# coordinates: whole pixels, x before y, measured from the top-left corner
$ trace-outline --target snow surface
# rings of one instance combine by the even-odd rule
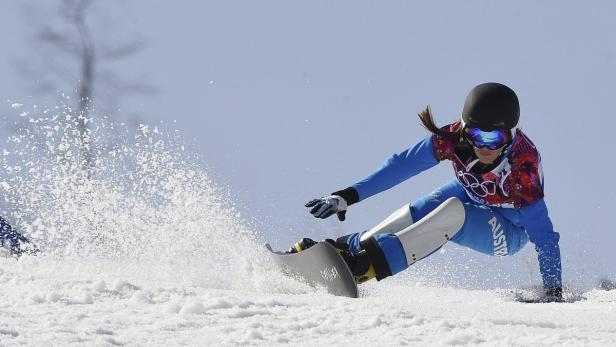
[[[421,266],[389,279],[362,285],[360,299],[336,297],[287,277],[275,269],[263,246],[266,237],[244,220],[225,191],[218,188],[173,135],[143,127],[123,143],[119,138],[114,146],[101,145],[96,154],[98,170],[93,178],[85,179],[78,164],[79,152],[74,141],[75,127],[59,110],[30,122],[37,125],[10,138],[0,158],[3,176],[0,180],[1,214],[34,240],[45,252],[39,256],[25,256],[20,259],[0,258],[0,346],[87,346],[318,345],[363,346],[434,345],[603,346],[616,345],[616,291],[597,290],[567,295],[568,303],[528,304],[517,302],[516,297],[531,298],[537,293],[515,289],[456,289],[445,277],[446,272],[435,268],[422,275]],[[116,137],[120,127],[102,122],[91,128],[103,133],[112,130]],[[446,285],[429,285],[428,277],[439,277]]]
[[[234,345],[339,345],[343,346],[374,345],[389,346],[406,345],[425,346],[429,345],[542,346],[607,346],[616,344],[616,291],[593,290],[568,303],[528,304],[517,302],[508,290],[468,290],[414,286],[408,283],[379,283],[367,285],[359,299],[335,297],[292,280],[279,277],[274,273],[256,272],[249,274],[252,285],[222,288],[207,283],[173,282],[159,282],[168,275],[160,272],[153,278],[142,264],[83,258],[75,259],[60,259],[42,256],[0,260],[0,346],[54,346],[77,345],[91,346]]]

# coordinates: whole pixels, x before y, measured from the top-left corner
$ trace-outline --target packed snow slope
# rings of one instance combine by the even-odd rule
[[[264,271],[241,269],[227,276],[243,276],[246,283],[221,288],[216,278],[172,280],[173,272],[158,273],[144,264],[109,261],[93,258],[62,259],[51,257],[28,257],[17,262],[11,259],[0,259],[0,345],[5,346],[143,346],[264,345],[361,346],[365,345],[394,346],[404,345],[423,346],[471,345],[496,346],[607,346],[616,344],[616,291],[593,290],[568,303],[530,304],[517,302],[509,291],[477,290],[419,287],[406,283],[381,283],[370,285],[359,299],[335,297]],[[196,263],[194,268],[208,268],[208,264]]]
[[[296,345],[385,346],[411,345],[596,346],[616,345],[616,291],[594,290],[567,294],[567,303],[531,304],[517,302],[518,297],[531,298],[537,293],[518,289],[491,289],[475,290],[451,288],[443,269],[420,267],[393,278],[362,285],[360,299],[336,297],[281,274],[273,265],[263,246],[266,239],[237,212],[227,193],[212,182],[198,160],[186,153],[174,133],[143,125],[134,136],[122,127],[101,121],[93,126],[89,145],[94,151],[95,164],[90,171],[84,169],[75,120],[69,112],[53,110],[30,120],[29,125],[10,138],[2,152],[1,215],[34,240],[44,252],[38,256],[25,256],[20,259],[0,258],[0,346],[111,346]],[[436,286],[426,278],[438,276],[443,284]]]

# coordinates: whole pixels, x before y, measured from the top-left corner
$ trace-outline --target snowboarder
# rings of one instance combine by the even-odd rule
[[[12,227],[4,218],[0,217],[0,248],[5,250],[10,256],[19,257],[24,254],[37,254],[39,251],[37,247],[27,238],[23,235],[12,228]]]
[[[327,218],[334,214],[343,222],[348,207],[392,187],[445,160],[452,162],[456,177],[426,196],[410,204],[406,204],[370,230],[352,234],[328,241],[338,248],[359,284],[374,277],[380,280],[402,271],[415,262],[433,253],[448,241],[494,256],[512,255],[525,246],[530,239],[538,254],[539,265],[547,301],[562,301],[561,264],[558,233],[554,231],[544,199],[542,170],[539,152],[529,138],[517,126],[520,113],[518,98],[512,89],[500,83],[484,83],[473,88],[465,100],[461,120],[440,128],[435,125],[429,106],[419,114],[421,122],[431,135],[400,153],[392,156],[376,171],[364,179],[347,188],[310,201],[305,205],[316,218]],[[288,252],[299,252],[313,245],[316,241],[306,238],[296,243]]]

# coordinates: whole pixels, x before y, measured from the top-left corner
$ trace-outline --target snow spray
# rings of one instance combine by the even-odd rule
[[[84,119],[75,116],[70,107],[60,106],[50,109],[21,112],[23,105],[15,104],[25,122],[18,123],[17,132],[8,138],[0,157],[3,172],[0,183],[3,200],[0,213],[37,244],[50,261],[69,261],[73,264],[87,264],[131,272],[130,277],[174,284],[204,286],[210,288],[271,291],[281,289],[264,253],[262,243],[233,206],[229,193],[214,183],[196,154],[188,154],[177,131],[165,129],[165,125],[151,126],[143,124],[132,130],[124,123],[115,123],[106,117],[84,120],[88,127],[85,138],[79,136]],[[84,166],[86,149],[91,162]]]

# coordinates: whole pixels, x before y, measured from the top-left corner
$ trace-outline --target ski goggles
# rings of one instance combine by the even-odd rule
[[[510,136],[510,131],[506,130],[483,131],[478,128],[464,128],[464,136],[467,141],[472,145],[477,148],[487,147],[491,150],[495,150],[500,148],[504,146],[508,143]]]

